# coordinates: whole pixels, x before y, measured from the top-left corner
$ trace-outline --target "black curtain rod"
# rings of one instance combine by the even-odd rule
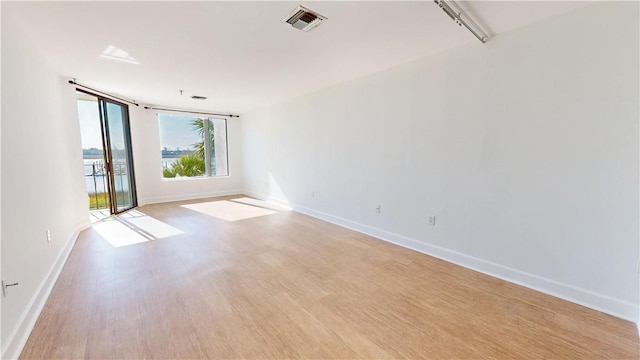
[[[169,111],[178,112],[183,112],[195,114],[209,115],[218,116],[229,117],[233,118],[234,117],[239,118],[240,116],[239,115],[227,114],[210,113],[204,112],[200,112],[184,110],[169,109],[145,106],[144,108],[148,110],[150,109],[153,110]]]
[[[92,88],[78,83],[74,80],[67,81],[71,84],[79,86],[88,89],[92,91],[112,98],[117,99],[124,102],[135,105],[135,106],[139,106],[140,105],[134,102],[136,101],[131,101],[112,95]]]

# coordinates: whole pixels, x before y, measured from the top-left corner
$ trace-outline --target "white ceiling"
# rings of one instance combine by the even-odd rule
[[[60,74],[96,88],[122,95],[142,103],[187,109],[241,113],[251,109],[311,92],[468,43],[483,46],[472,34],[457,25],[443,13],[432,0],[404,2],[397,1],[377,2],[265,2],[2,2],[2,16],[14,16],[38,48]],[[584,6],[585,2],[476,2],[458,2],[493,34],[500,34]],[[327,21],[307,34],[280,22],[299,3],[328,17]],[[137,65],[100,59],[99,55],[110,45],[123,49],[141,63]],[[208,96],[206,101],[191,100],[193,94]]]

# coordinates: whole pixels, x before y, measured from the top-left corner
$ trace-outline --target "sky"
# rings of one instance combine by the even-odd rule
[[[99,113],[98,102],[90,100],[78,100],[78,111],[83,149],[95,148],[102,149],[100,120]],[[112,103],[107,103],[107,112],[108,116],[111,121],[109,122],[110,132],[111,144],[114,149],[124,149],[124,136],[122,124],[122,115],[120,106]]]
[[[163,114],[157,114],[159,124],[161,149],[166,148],[173,150],[179,148],[182,150],[192,149],[192,144],[196,143],[202,140],[198,134],[194,129],[192,123],[195,118],[190,116],[171,115]]]
[[[77,105],[78,105],[78,109],[83,149],[96,148],[101,149],[102,145],[99,112],[97,101],[78,100]]]
[[[169,115],[165,114],[158,114],[157,116],[159,123],[161,149],[166,148],[173,150],[179,148],[182,150],[192,149],[192,144],[201,140],[191,124],[195,118],[190,116]],[[96,148],[101,149],[102,145],[99,110],[97,101],[82,100],[78,100],[78,109],[83,149]],[[122,133],[121,127],[117,126],[121,122],[117,121],[110,124],[112,131],[112,143],[120,143],[121,137],[116,135]],[[110,110],[109,115],[113,116]]]

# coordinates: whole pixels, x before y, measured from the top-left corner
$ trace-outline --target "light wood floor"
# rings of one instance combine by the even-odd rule
[[[20,358],[54,359],[197,358],[468,358],[639,359],[640,349],[634,324],[345,229],[293,212],[277,212],[251,205],[219,198],[200,201],[144,206],[116,221],[99,222],[80,236]]]

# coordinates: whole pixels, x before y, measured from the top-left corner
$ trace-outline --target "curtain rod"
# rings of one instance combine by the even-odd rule
[[[452,0],[434,0],[435,3],[453,20],[460,26],[464,25],[477,39],[485,44],[489,37],[482,29],[478,24],[474,22],[472,18],[468,14],[468,13],[460,9],[460,7]],[[466,16],[466,20],[462,18]]]
[[[131,101],[112,95],[92,88],[78,83],[74,79],[67,81],[71,84],[85,88],[97,93],[116,99],[117,99],[124,102],[135,105],[136,106],[140,106],[135,101]]]
[[[146,106],[144,108],[148,110],[159,110],[164,111],[183,112],[195,114],[209,115],[218,116],[229,117],[233,118],[234,117],[239,118],[240,116],[238,115],[228,114],[210,113],[206,112],[202,112],[183,110],[171,109],[154,107]]]

